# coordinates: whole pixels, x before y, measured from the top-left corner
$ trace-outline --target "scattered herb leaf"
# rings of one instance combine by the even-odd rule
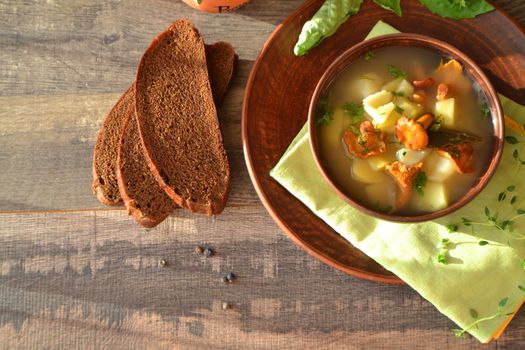
[[[525,287],[521,286],[523,285],[518,285],[518,287],[521,291],[525,292]]]
[[[507,191],[512,192],[516,189],[516,186],[515,185],[511,185],[507,187]]]
[[[449,233],[457,232],[458,228],[458,225],[456,224],[449,224],[445,225],[445,227]]]
[[[363,120],[364,116],[364,106],[351,102],[350,103],[346,103],[343,107],[343,109],[348,116],[350,116],[352,125],[353,124],[355,124]]]
[[[395,96],[402,97],[406,96],[404,95],[406,94],[402,91],[396,92],[398,91],[395,91],[391,93]]]
[[[522,268],[525,269],[525,258],[522,262]]]
[[[400,78],[407,78],[407,72],[399,69],[396,67],[390,64],[387,65],[387,66],[389,74],[393,77],[397,79]]]
[[[326,125],[327,125],[333,120],[333,116],[334,112],[333,108],[330,106],[327,98],[322,98],[319,102],[318,113],[317,124]]]
[[[419,195],[423,196],[424,194],[423,188],[425,187],[427,180],[426,172],[422,171],[418,173],[418,174],[414,180],[414,181],[412,185],[414,189]]]
[[[367,62],[368,61],[374,58],[375,56],[375,52],[373,51],[369,51],[365,53],[364,58]]]
[[[485,240],[481,240],[477,243],[481,246],[484,246],[489,244],[489,242]]]
[[[508,301],[508,297],[504,297],[506,298],[501,299],[498,304],[499,307],[502,308],[506,305]]]
[[[470,310],[470,314],[472,318],[477,319],[478,317],[478,313],[475,309],[471,308]]]
[[[512,136],[505,136],[505,141],[510,144],[515,144],[519,143],[518,139],[516,137]]]

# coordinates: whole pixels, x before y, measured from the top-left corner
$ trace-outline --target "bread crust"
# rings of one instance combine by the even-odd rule
[[[116,147],[118,143],[124,119],[119,112],[127,104],[132,107],[134,98],[133,93],[133,85],[123,93],[117,102],[106,116],[98,134],[93,153],[93,159],[92,174],[93,178],[92,187],[93,192],[101,203],[107,205],[114,206],[122,204],[122,199],[119,193],[116,176],[116,168],[117,152]],[[102,159],[98,158],[105,155],[110,157],[109,163],[102,164]],[[116,124],[116,130],[112,133],[109,129],[115,125],[111,124]],[[105,150],[110,150],[115,147],[114,152],[108,152]],[[110,192],[112,192],[115,198],[111,198]],[[104,155],[100,153],[106,151]],[[101,177],[106,176],[105,180]],[[107,165],[110,169],[106,169]]]

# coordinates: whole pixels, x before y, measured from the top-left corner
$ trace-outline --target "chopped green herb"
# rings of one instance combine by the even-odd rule
[[[375,52],[373,51],[369,51],[365,53],[364,58],[367,62],[368,61],[374,58],[375,56]]]
[[[445,225],[445,227],[449,233],[457,232],[458,228],[458,225],[454,224],[449,224]]]
[[[343,107],[343,109],[348,116],[350,116],[352,124],[358,123],[359,122],[363,120],[364,116],[364,106],[351,102],[350,103],[346,103]]]
[[[505,141],[510,144],[515,144],[519,143],[518,139],[516,137],[512,136],[505,136]]]
[[[395,113],[396,111],[397,113],[402,115],[404,113],[404,109],[396,105],[394,109]]]
[[[359,129],[355,126],[356,125],[351,124],[347,127],[347,130],[351,131],[354,135],[359,135],[360,133]]]
[[[427,177],[425,172],[424,171],[420,171],[414,180],[414,183],[413,181],[412,186],[417,193],[422,196],[424,195],[424,193],[423,189],[425,186],[427,181]]]
[[[508,297],[504,297],[506,298],[501,299],[498,304],[498,306],[502,308],[503,307],[507,304],[508,300]]]
[[[395,96],[397,96],[401,97],[405,96],[405,93],[402,91],[396,92],[398,91],[395,91],[391,93]]]
[[[393,77],[397,79],[398,78],[407,78],[407,72],[399,69],[396,67],[390,64],[387,65],[387,66],[389,74]]]
[[[490,110],[487,104],[485,102],[481,104],[481,112],[483,117],[485,118],[489,118],[490,116]]]
[[[317,124],[326,125],[327,125],[333,120],[333,116],[334,112],[333,108],[330,106],[327,98],[322,98],[319,102],[318,113]]]

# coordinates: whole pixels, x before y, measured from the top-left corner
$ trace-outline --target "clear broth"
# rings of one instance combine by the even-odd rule
[[[361,204],[375,210],[386,211],[401,215],[415,215],[436,211],[420,204],[423,198],[418,198],[419,194],[414,193],[409,204],[400,210],[389,210],[393,202],[394,204],[398,188],[392,177],[384,171],[373,175],[379,177],[377,183],[384,187],[384,197],[371,199],[367,193],[367,184],[354,179],[352,173],[352,164],[355,160],[347,151],[341,136],[350,123],[350,119],[340,107],[346,103],[352,102],[361,105],[363,98],[380,90],[382,86],[394,79],[388,72],[387,65],[392,65],[408,73],[407,81],[421,80],[433,76],[438,84],[441,77],[435,75],[436,69],[445,58],[427,49],[407,47],[388,47],[376,50],[372,59],[359,58],[355,61],[333,81],[328,90],[328,103],[335,111],[333,118],[328,125],[318,125],[318,133],[320,153],[329,172],[346,193]],[[474,82],[463,73],[454,84],[450,84],[455,102],[456,120],[454,130],[463,131],[479,136],[482,141],[473,143],[474,149],[474,171],[466,174],[456,172],[441,182],[445,190],[448,206],[456,202],[479,181],[480,176],[486,168],[491,153],[493,129],[491,119],[484,117],[480,106],[485,99],[477,93]],[[396,161],[395,152],[403,146],[391,141],[387,145],[387,155],[392,161]],[[435,94],[428,94],[423,104],[425,112],[431,112],[436,101]],[[387,140],[393,140],[393,136],[389,135]]]

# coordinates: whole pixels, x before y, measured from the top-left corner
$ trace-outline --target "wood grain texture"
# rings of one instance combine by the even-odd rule
[[[254,0],[234,13],[223,15],[200,14],[176,0],[122,1],[57,0],[53,1],[0,0],[0,211],[22,211],[94,208],[86,211],[9,214],[0,214],[0,349],[432,349],[525,349],[525,312],[521,310],[500,341],[481,347],[474,338],[455,339],[449,331],[454,325],[407,286],[389,286],[358,280],[320,263],[290,242],[273,222],[257,198],[245,169],[240,134],[241,103],[248,72],[267,37],[291,11],[301,4],[301,0]],[[154,230],[141,229],[121,210],[102,210],[90,192],[91,151],[101,119],[132,80],[140,55],[152,38],[180,16],[192,19],[209,43],[223,39],[232,43],[240,55],[239,70],[222,108],[223,130],[233,175],[230,200],[224,214],[216,218],[191,215],[181,209]],[[501,0],[497,3],[525,25],[525,4],[519,1]],[[209,245],[218,253],[210,259],[193,252],[196,245]],[[221,277],[232,270],[239,278],[232,284],[222,284]],[[222,310],[222,302],[232,303],[232,309]],[[167,267],[158,267],[161,259],[167,260]]]

